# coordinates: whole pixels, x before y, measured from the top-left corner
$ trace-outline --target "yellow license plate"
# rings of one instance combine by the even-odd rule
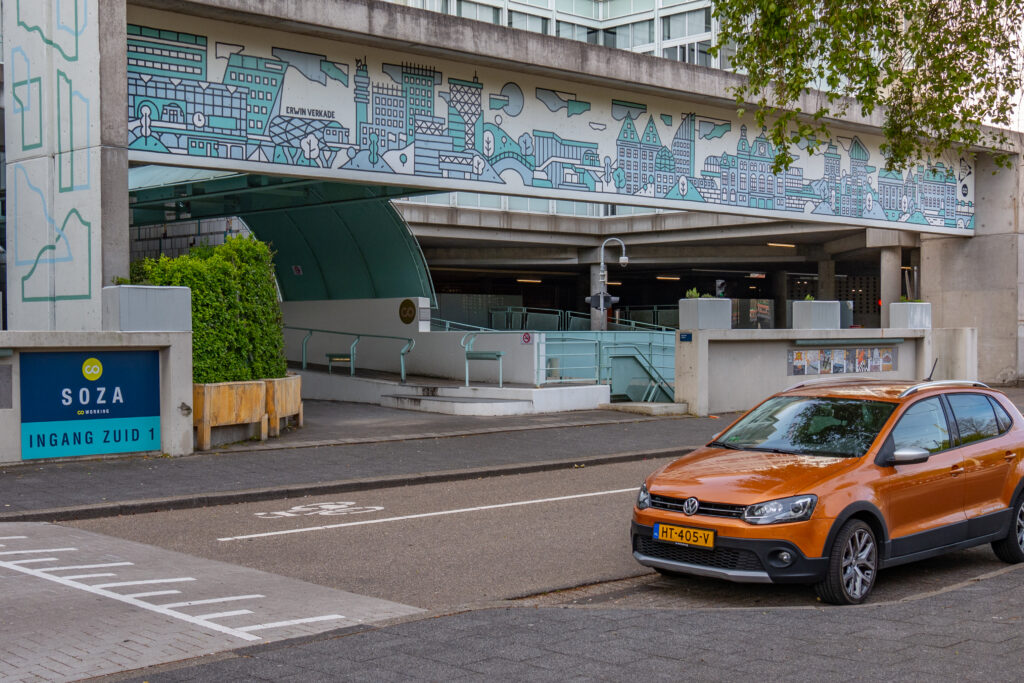
[[[714,548],[715,532],[711,530],[700,529],[668,525],[658,523],[654,525],[653,535],[654,539],[710,549]]]

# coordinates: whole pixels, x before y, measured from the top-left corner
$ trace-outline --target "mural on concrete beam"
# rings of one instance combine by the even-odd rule
[[[402,58],[356,56],[349,59],[263,44],[263,48],[224,42],[159,26],[128,25],[129,141],[134,151],[239,161],[235,167],[272,173],[304,168],[334,171],[333,177],[377,182],[392,175],[396,183],[465,191],[475,190],[787,218],[799,214],[808,219],[970,234],[974,225],[972,164],[924,163],[905,173],[885,172],[876,142],[843,136],[822,145],[824,153],[806,154],[784,173],[771,173],[775,150],[763,133],[728,119],[729,112],[667,112],[669,99],[650,105],[616,98],[614,91],[558,89],[557,84],[507,81],[507,74],[482,78],[470,66],[456,72]],[[262,34],[267,41],[303,40],[283,33]],[[358,48],[332,43],[338,50]]]
[[[87,329],[95,309],[80,305],[98,293],[98,267],[93,267],[99,251],[99,198],[93,170],[99,163],[97,103],[100,95],[96,76],[98,57],[97,3],[93,0],[8,0],[4,5],[4,78],[8,85],[6,107],[8,142],[5,151],[7,190],[7,247],[9,324],[12,328],[39,329],[56,324],[59,329]]]

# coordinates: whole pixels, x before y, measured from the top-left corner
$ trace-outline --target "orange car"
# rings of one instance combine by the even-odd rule
[[[813,583],[822,600],[838,604],[859,604],[870,594],[879,569],[989,542],[999,558],[1008,563],[1024,562],[1024,418],[1005,395],[978,382],[890,382],[849,377],[803,382],[762,402],[704,446],[650,474],[640,490],[631,522],[633,557],[665,574],[703,575],[742,582]]]

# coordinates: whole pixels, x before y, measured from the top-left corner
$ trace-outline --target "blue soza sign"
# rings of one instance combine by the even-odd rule
[[[22,460],[156,450],[160,450],[159,360],[157,351],[83,351],[79,352],[23,352],[20,357]]]

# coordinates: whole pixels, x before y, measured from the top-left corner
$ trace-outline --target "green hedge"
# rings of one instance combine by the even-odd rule
[[[253,238],[235,237],[216,247],[201,247],[176,258],[145,259],[132,265],[132,283],[191,287],[193,342],[193,382],[208,383],[282,377],[287,373],[283,349],[282,320],[275,283],[271,251],[267,245]]]

